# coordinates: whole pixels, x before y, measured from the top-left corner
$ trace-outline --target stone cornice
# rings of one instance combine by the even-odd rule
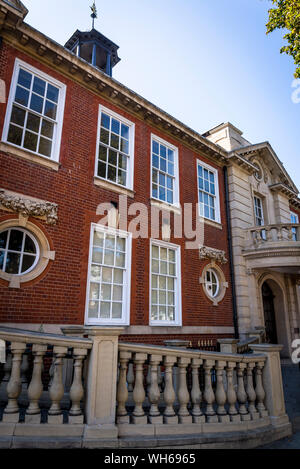
[[[197,152],[201,152],[210,159],[223,164],[227,158],[227,152],[219,146],[211,142],[147,100],[98,69],[94,67],[62,46],[33,28],[18,18],[8,24],[6,17],[2,23],[2,29],[1,34],[6,42],[32,56],[71,79],[78,82],[95,93],[118,105],[129,112],[159,128],[182,142]],[[5,3],[0,0],[0,8]]]
[[[290,204],[294,206],[295,208],[300,209],[300,199],[297,197],[295,197],[290,200]]]
[[[249,161],[245,158],[234,151],[228,155],[228,159],[230,162],[232,161],[237,164],[245,170],[250,174],[252,175],[256,173],[257,172],[259,168],[254,164]]]
[[[282,183],[278,183],[270,185],[269,186],[270,190],[274,191],[275,192],[280,192],[289,197],[293,197],[297,196],[297,193],[293,190],[289,188],[289,187]]]
[[[0,208],[3,207],[14,212],[20,213],[26,217],[32,216],[33,217],[43,217],[46,219],[46,223],[50,225],[56,225],[58,218],[57,212],[58,208],[57,204],[32,198],[0,189]]]
[[[201,260],[204,259],[209,259],[219,263],[224,264],[228,262],[227,258],[226,257],[225,251],[220,250],[213,248],[205,246],[202,246],[199,250],[199,257]]]

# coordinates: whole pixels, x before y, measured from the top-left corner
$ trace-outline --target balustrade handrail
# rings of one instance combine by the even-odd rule
[[[220,352],[196,350],[196,349],[191,350],[179,348],[170,348],[163,346],[149,345],[120,342],[119,345],[119,351],[137,353],[144,353],[150,355],[158,355],[175,357],[190,358],[220,361],[220,360],[241,363],[248,363],[260,361],[265,363],[266,359],[266,356],[254,353],[250,355],[236,354]]]
[[[298,228],[300,227],[300,223],[293,223],[290,222],[286,223],[280,223],[268,224],[256,226],[252,226],[251,228],[248,228],[244,231],[255,231],[263,229],[267,229],[286,228],[294,228],[292,227]]]
[[[91,349],[93,343],[91,339],[87,338],[67,337],[62,335],[40,332],[33,331],[29,331],[18,329],[12,328],[0,327],[0,339],[10,342],[17,342],[29,344],[46,345],[55,346],[59,346],[71,348],[86,349]]]

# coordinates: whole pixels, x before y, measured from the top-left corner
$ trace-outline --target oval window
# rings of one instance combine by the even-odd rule
[[[219,291],[219,282],[218,277],[216,273],[213,269],[209,269],[206,271],[205,280],[205,285],[207,293],[213,298],[214,298],[218,295]]]
[[[33,270],[37,263],[39,258],[39,245],[33,235],[26,230],[19,228],[13,227],[0,232],[0,269],[1,271],[11,275],[22,275]]]

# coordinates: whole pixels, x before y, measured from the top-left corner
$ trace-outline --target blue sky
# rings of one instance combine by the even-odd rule
[[[245,137],[253,143],[269,141],[300,190],[300,164],[299,127],[300,101],[297,105],[292,99],[294,65],[292,59],[278,52],[283,43],[281,30],[266,36],[266,24],[268,17],[268,10],[272,5],[270,0],[119,0],[107,2],[97,0],[98,13],[95,27],[120,46],[119,55],[122,59],[113,72],[113,77],[195,130],[202,133],[223,122],[229,121],[243,131]],[[90,8],[91,0],[22,0],[29,10],[26,22],[63,45],[76,29],[87,30],[91,28]]]

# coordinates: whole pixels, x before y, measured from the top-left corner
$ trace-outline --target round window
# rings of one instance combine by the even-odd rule
[[[13,227],[0,232],[0,269],[1,271],[11,275],[22,275],[33,270],[37,263],[39,258],[39,247],[35,237],[27,231],[20,228]]]
[[[205,279],[205,285],[208,295],[214,298],[218,295],[219,291],[219,282],[218,277],[214,270],[209,268],[206,272]]]

